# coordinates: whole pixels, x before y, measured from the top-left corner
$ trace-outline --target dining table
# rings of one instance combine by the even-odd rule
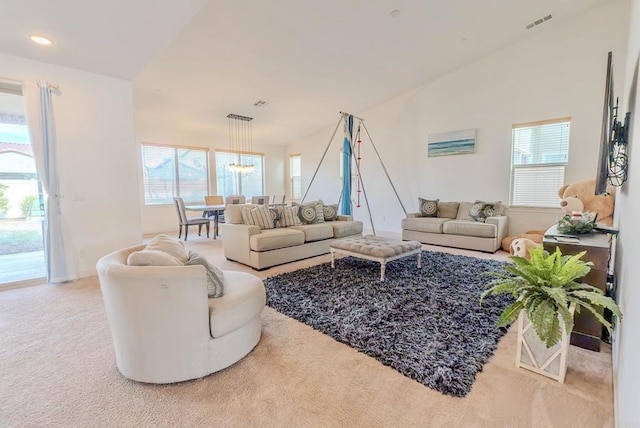
[[[220,205],[208,205],[205,204],[201,205],[185,205],[185,211],[202,211],[204,217],[209,212],[213,213],[214,224],[214,228],[213,239],[217,239],[219,227],[219,219],[220,213],[223,213],[226,207],[224,204]]]

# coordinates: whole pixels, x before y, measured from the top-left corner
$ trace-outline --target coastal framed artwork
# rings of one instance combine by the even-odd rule
[[[427,153],[428,157],[432,157],[465,154],[471,154],[475,153],[476,136],[477,128],[465,130],[441,133],[429,134],[428,136]]]

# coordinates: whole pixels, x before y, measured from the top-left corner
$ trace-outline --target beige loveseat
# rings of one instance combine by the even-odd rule
[[[223,239],[224,253],[226,258],[252,267],[256,269],[263,269],[273,266],[320,255],[330,253],[330,243],[335,239],[349,236],[362,235],[363,222],[352,220],[350,216],[337,216],[336,220],[310,224],[295,225],[270,229],[263,229],[256,225],[244,224],[242,214],[243,209],[258,206],[249,204],[229,205],[225,211],[225,223],[220,225]]]
[[[448,202],[446,203],[438,203],[438,214],[433,217],[425,217],[420,213],[412,213],[402,220],[402,240],[413,240],[429,244],[468,249],[492,253],[499,249],[503,238],[507,236],[508,230],[508,219],[505,215],[489,216],[479,221],[471,220],[470,211],[475,203],[469,202]]]

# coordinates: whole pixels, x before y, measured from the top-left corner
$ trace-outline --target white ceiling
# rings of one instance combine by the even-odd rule
[[[159,50],[169,43],[200,9],[207,0],[5,0],[1,0],[2,25],[0,25],[0,52],[64,66],[132,80]],[[32,43],[28,37],[35,33],[53,38],[54,44],[45,48]]]
[[[137,119],[141,124],[164,123],[183,135],[205,135],[209,138],[226,140],[228,112],[253,117],[253,142],[285,144],[337,123],[339,111],[360,112],[540,31],[546,31],[607,0],[447,0],[324,0],[320,1],[282,0],[111,0],[107,1],[79,0],[3,0],[4,22],[0,29],[0,52],[133,80]],[[32,32],[41,32],[53,37],[56,43],[47,50],[31,44],[25,37]],[[526,25],[549,14],[554,15],[552,19],[530,30],[525,29]],[[259,99],[270,103],[262,108],[252,106]],[[395,9],[401,11],[395,18],[389,14]]]

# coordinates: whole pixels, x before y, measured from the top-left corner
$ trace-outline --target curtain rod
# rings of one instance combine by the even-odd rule
[[[55,90],[59,90],[60,86],[56,83],[51,83],[45,80],[40,80],[39,79],[38,84],[40,87],[40,83],[43,82],[47,84],[48,89]]]

